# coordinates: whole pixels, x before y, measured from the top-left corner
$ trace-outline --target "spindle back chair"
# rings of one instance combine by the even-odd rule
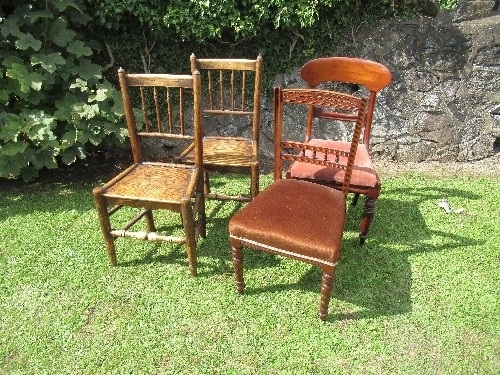
[[[120,67],[118,74],[133,159],[133,164],[103,186],[95,188],[93,192],[109,259],[114,267],[117,263],[114,238],[125,237],[151,241],[164,241],[174,243],[182,243],[186,244],[190,272],[194,277],[197,273],[196,247],[198,236],[205,237],[205,210],[203,188],[202,155],[201,77],[197,71],[190,75],[152,74],[128,74]],[[193,143],[193,152],[194,156],[192,165],[182,165],[166,162],[148,161],[141,138],[153,138],[187,140]],[[152,210],[163,209],[180,213],[184,236],[177,236],[157,233]],[[143,209],[120,228],[116,229],[112,225],[110,216],[126,206]],[[133,231],[129,229],[144,217],[146,222],[146,231]],[[134,98],[140,109],[134,109],[133,102]]]
[[[211,199],[225,200],[248,201],[255,197],[259,191],[259,145],[261,93],[263,61],[260,55],[255,60],[241,59],[199,59],[194,54],[190,56],[191,71],[199,70],[203,77],[203,107],[202,111],[204,118],[203,159],[205,182],[204,190],[206,198]],[[250,194],[228,195],[211,191],[209,175],[212,171],[250,175]],[[191,163],[193,159],[192,144],[182,154],[179,160],[184,163]]]
[[[365,99],[330,91],[315,89],[287,89],[275,88],[274,105],[275,110],[274,131],[274,182],[231,218],[229,224],[229,231],[237,289],[240,294],[244,292],[243,265],[243,246],[287,257],[321,267],[323,271],[319,315],[323,321],[327,317],[334,272],[339,258],[345,221],[347,195],[361,132],[365,119],[367,103]],[[336,149],[312,145],[308,143],[288,139],[283,129],[284,123],[284,106],[299,106],[299,105],[335,108],[356,117],[349,150]],[[343,171],[343,182],[341,191],[310,182],[293,179],[283,179],[283,165],[287,162],[300,162],[329,167],[334,167]]]
[[[390,71],[382,64],[364,59],[345,57],[326,57],[309,61],[301,68],[301,77],[310,87],[315,88],[320,86],[324,89],[325,84],[348,83],[351,88],[365,88],[366,94],[362,90],[358,90],[354,93],[350,93],[367,99],[368,103],[366,119],[364,124],[362,142],[358,150],[352,175],[349,192],[354,193],[353,206],[357,203],[360,193],[366,196],[359,237],[361,246],[365,241],[374,215],[375,204],[381,190],[381,183],[369,153],[369,144],[376,97],[378,92],[389,85],[392,79]],[[312,145],[336,148],[346,150],[351,146],[349,141],[319,137],[317,133],[313,135],[315,129],[326,122],[328,128],[339,127],[339,122],[356,122],[356,116],[310,105],[305,136],[305,142]],[[315,165],[299,162],[293,164],[287,174],[288,178],[301,179],[325,185],[337,189],[341,189],[343,184],[343,173],[334,167]],[[332,90],[339,91],[338,85]]]

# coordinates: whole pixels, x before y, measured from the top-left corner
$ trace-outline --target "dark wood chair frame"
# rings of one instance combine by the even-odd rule
[[[391,83],[392,79],[391,72],[382,64],[364,59],[345,57],[326,57],[309,61],[301,68],[301,77],[310,87],[315,88],[326,82],[341,82],[364,86],[369,90],[367,113],[362,138],[362,142],[368,152],[372,121],[377,93]],[[372,186],[350,184],[349,192],[354,194],[352,204],[356,206],[360,193],[366,196],[360,229],[360,245],[364,244],[374,216],[376,201],[381,193],[381,182],[377,174],[376,183]],[[356,121],[355,116],[348,116],[311,106],[307,124],[305,142],[309,142],[312,138],[314,118],[331,120]],[[338,189],[342,189],[342,183],[337,181],[324,181],[316,179],[311,181]],[[356,167],[352,173],[356,173]]]
[[[337,210],[340,216],[334,218],[342,223],[342,232],[345,221],[345,202],[349,189],[350,178],[353,169],[355,156],[366,114],[367,99],[323,90],[313,89],[289,89],[275,88],[274,155],[274,182],[271,187],[279,181],[287,181],[292,188],[294,180],[283,180],[283,161],[297,161],[338,168],[345,170],[345,176],[340,193],[343,195],[343,207],[331,207],[332,211]],[[310,106],[330,106],[353,112],[356,118],[350,150],[346,151],[319,147],[302,142],[291,141],[284,139],[283,128],[283,108],[284,104],[304,104]],[[243,276],[243,246],[250,248],[284,256],[311,264],[322,268],[321,299],[319,316],[323,321],[327,317],[332,288],[333,278],[340,252],[340,244],[335,244],[332,250],[331,259],[327,260],[304,255],[291,248],[281,248],[257,241],[250,234],[245,237],[239,236],[232,231],[232,217],[229,224],[230,239],[237,292],[243,294],[245,286]],[[303,211],[299,213],[291,206],[291,214],[294,218],[294,224],[298,231],[303,230],[301,223]],[[266,188],[254,202],[250,202],[242,211],[256,204],[259,199],[269,199],[266,195]],[[277,236],[282,237],[284,224],[279,223],[278,228],[268,230],[277,231]],[[253,217],[248,220],[249,225],[260,218]],[[307,194],[312,203],[315,199],[314,194]],[[278,194],[287,194],[287,190],[283,189]],[[309,187],[318,185],[310,183]],[[315,202],[320,205],[324,202]]]
[[[115,246],[115,238],[126,237],[150,241],[161,241],[186,244],[190,272],[195,277],[197,273],[197,264],[196,249],[198,237],[205,237],[206,233],[204,195],[203,190],[202,155],[201,81],[200,74],[196,71],[191,75],[151,74],[128,74],[120,67],[118,74],[133,158],[133,164],[104,185],[93,190],[95,201],[110,262],[113,266],[117,265]],[[140,137],[152,137],[182,139],[193,142],[195,153],[194,164],[190,165],[157,162],[144,160]],[[174,236],[157,233],[152,210],[165,209],[180,213],[185,236]],[[143,209],[120,229],[112,229],[110,216],[125,206]],[[138,129],[129,91],[129,87],[139,87],[144,128]],[[192,91],[193,111],[193,133],[189,135],[185,133],[184,101],[189,102],[185,90]],[[154,113],[148,113],[145,90],[153,90],[153,100]],[[129,229],[144,216],[148,231],[133,231]],[[174,111],[179,120],[179,124],[172,121]],[[179,93],[171,95],[171,90]]]
[[[204,135],[204,148],[203,164],[204,170],[204,191],[206,199],[249,201],[259,193],[259,142],[261,107],[261,92],[263,61],[260,55],[254,60],[240,59],[201,59],[192,54],[190,60],[192,71],[199,70],[204,77],[202,82],[205,82],[202,113],[204,117],[211,116],[241,116],[251,118],[252,138],[215,136]],[[250,175],[250,194],[231,195],[211,193],[209,173],[213,171]],[[254,72],[253,83],[250,88],[253,93],[253,102],[248,107],[246,101],[248,97],[247,72]],[[181,155],[179,161],[183,163],[192,163],[192,146],[186,149]],[[238,73],[241,78],[241,87],[237,87],[236,82]],[[238,95],[241,101],[237,100]]]

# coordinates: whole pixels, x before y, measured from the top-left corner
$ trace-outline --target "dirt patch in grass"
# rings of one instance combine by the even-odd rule
[[[448,162],[446,163],[433,161],[419,162],[398,162],[382,160],[376,160],[374,163],[381,178],[402,175],[410,173],[414,173],[436,178],[447,178],[466,175],[474,178],[485,177],[500,178],[500,155],[489,158],[472,162]]]

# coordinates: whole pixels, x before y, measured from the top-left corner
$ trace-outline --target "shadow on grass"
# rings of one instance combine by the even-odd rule
[[[431,201],[437,207],[438,199],[454,197],[471,200],[480,199],[480,196],[463,190],[433,187],[386,188],[377,203],[376,214],[367,243],[361,248],[358,244],[358,235],[362,206],[362,202],[356,207],[349,206],[345,237],[330,306],[329,321],[370,318],[381,316],[403,314],[411,311],[411,289],[412,279],[410,257],[417,254],[446,251],[481,244],[476,240],[447,230],[443,227],[436,229],[430,228],[422,214],[421,205]],[[82,212],[95,209],[91,191],[94,182],[69,185],[55,181],[46,183],[35,183],[28,186],[19,184],[9,184],[8,194],[0,196],[0,221],[13,214],[23,215],[38,211],[55,213],[72,210]],[[200,241],[197,251],[199,277],[207,277],[224,274],[232,277],[231,253],[228,238],[228,221],[244,204],[239,203],[210,201],[207,205],[207,238]],[[118,263],[123,267],[156,262],[175,263],[187,268],[187,257],[184,245],[170,245],[170,250],[165,254],[164,244],[150,244],[146,254],[133,260]],[[319,307],[321,271],[318,267],[311,267],[294,283],[268,285],[256,288],[247,288],[246,294],[257,294],[296,289],[317,292]],[[270,274],[279,266],[283,258],[254,250],[245,250],[244,270],[259,269],[268,269]],[[117,252],[120,260],[120,253],[126,251],[126,242],[132,239],[117,240]],[[356,307],[335,309],[336,301],[343,301]],[[95,231],[100,233],[99,223],[95,212]],[[214,187],[224,188],[223,183],[212,180]],[[174,228],[167,225],[158,230],[170,230]],[[105,252],[104,241],[101,250]]]
[[[101,186],[132,163],[131,154],[126,152],[117,150],[109,153],[109,159],[102,151],[88,156],[90,160],[79,160],[70,166],[62,166],[57,169],[43,169],[39,171],[39,176],[31,182],[25,182],[21,180],[0,178],[0,221],[4,220],[13,212],[22,215],[30,214],[34,212],[48,212],[53,213],[73,210],[84,212],[95,208],[92,192],[93,187]]]
[[[5,220],[14,213],[17,215],[29,215],[36,212],[45,212],[53,214],[71,211],[82,213],[95,208],[92,192],[92,185],[85,185],[85,189],[81,184],[54,182],[48,182],[22,183],[14,180],[14,182],[4,183],[0,187],[0,221]]]
[[[479,241],[457,234],[429,228],[420,210],[420,205],[426,201],[437,201],[443,197],[459,197],[467,199],[479,199],[479,196],[462,190],[442,188],[414,188],[412,189],[390,189],[390,194],[382,195],[377,204],[377,215],[368,240],[362,248],[358,244],[358,234],[362,208],[362,203],[356,207],[349,206],[347,222],[342,252],[336,274],[330,307],[329,321],[372,318],[407,313],[411,311],[411,291],[412,277],[409,257],[416,254],[445,251],[457,248],[479,245]],[[311,266],[296,283],[274,284],[255,288],[246,288],[245,293],[251,295],[297,289],[317,292],[319,308],[321,273],[321,268]],[[281,257],[253,250],[245,250],[244,269],[261,268],[269,268],[269,272],[280,263]],[[335,314],[335,300],[343,301],[356,306]],[[226,251],[219,256],[230,257],[228,244]],[[218,256],[218,251],[210,256]]]
[[[229,219],[245,204],[233,202],[211,201],[207,203],[206,213],[207,219],[207,237],[204,239],[199,239],[197,246],[198,270],[198,277],[208,277],[220,274],[232,273],[231,256],[229,241],[228,225]],[[143,257],[123,262],[119,262],[117,266],[132,266],[158,262],[167,263],[173,263],[187,267],[187,259],[186,248],[184,244],[178,244],[170,245],[171,249],[166,255],[164,244],[161,243],[151,244],[150,249]],[[161,233],[172,233],[172,230],[182,230],[181,220],[179,215],[178,225],[170,225],[166,226],[157,221],[157,231]]]

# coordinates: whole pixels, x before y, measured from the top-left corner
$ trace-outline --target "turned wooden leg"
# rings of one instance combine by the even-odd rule
[[[252,199],[256,197],[258,195],[259,191],[259,166],[258,164],[256,165],[252,165],[251,170],[251,195]]]
[[[195,203],[197,211],[198,225],[199,230],[201,238],[206,238],[206,224],[205,201],[205,196],[203,192],[203,188],[204,180],[203,175],[201,173],[197,184],[196,193],[196,203]]]
[[[333,273],[328,273],[323,270],[321,289],[321,301],[320,305],[319,316],[321,320],[325,320],[328,314],[328,306],[330,301],[332,289],[333,279]]]
[[[147,230],[150,232],[156,232],[156,228],[154,223],[152,211],[150,210],[148,210],[145,216],[146,223],[147,227]]]
[[[232,254],[233,264],[236,282],[236,287],[239,294],[243,294],[245,286],[243,276],[243,252],[242,248],[241,243],[235,244],[237,243],[232,243],[231,246],[232,250]]]
[[[191,201],[189,200],[182,203],[181,212],[186,241],[186,248],[187,252],[189,269],[192,276],[197,276],[197,266],[196,245],[195,230],[194,225],[191,205]]]
[[[359,234],[360,241],[360,245],[364,244],[367,237],[368,237],[368,233],[374,214],[376,199],[371,198],[367,198],[365,202],[364,210],[361,223],[360,236]]]
[[[93,191],[94,197],[104,239],[107,250],[108,257],[110,262],[112,266],[117,266],[117,260],[114,241],[114,238],[111,234],[111,226],[106,204],[104,196],[102,195],[103,191],[102,188],[95,188]]]

